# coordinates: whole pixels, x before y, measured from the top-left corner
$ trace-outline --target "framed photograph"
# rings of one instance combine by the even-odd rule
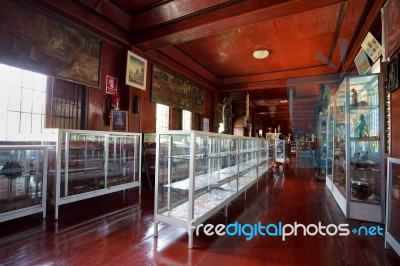
[[[400,77],[399,68],[399,60],[400,54],[397,54],[397,56],[391,59],[387,65],[387,73],[388,77],[387,78],[388,82],[387,84],[388,88],[388,92],[392,92],[398,88],[399,88],[399,75]]]
[[[110,130],[113,131],[127,132],[128,130],[128,111],[111,110]]]
[[[354,60],[355,64],[360,75],[366,74],[371,68],[367,55],[362,47]]]
[[[372,62],[376,62],[382,53],[382,47],[380,44],[370,32],[369,31],[363,42],[361,45],[362,48],[372,61]]]
[[[147,60],[137,55],[130,51],[128,51],[127,56],[126,77],[126,82],[125,80],[126,85],[127,85],[138,88],[142,90],[146,90],[146,84]]]

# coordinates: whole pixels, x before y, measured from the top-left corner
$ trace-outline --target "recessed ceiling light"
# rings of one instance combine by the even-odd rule
[[[259,50],[255,50],[253,53],[253,57],[256,59],[266,59],[264,58],[268,57],[269,53],[269,51],[265,49],[257,49]]]

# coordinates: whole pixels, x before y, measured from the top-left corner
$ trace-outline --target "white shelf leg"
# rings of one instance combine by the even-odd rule
[[[158,237],[158,226],[159,222],[158,221],[154,221],[154,237]]]

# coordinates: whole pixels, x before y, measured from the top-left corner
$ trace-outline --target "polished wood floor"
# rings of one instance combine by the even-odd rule
[[[277,237],[256,236],[249,242],[242,236],[207,237],[203,234],[194,238],[194,249],[187,249],[188,236],[184,230],[173,226],[161,224],[158,238],[153,238],[153,190],[144,187],[139,205],[137,190],[128,191],[124,200],[122,192],[67,205],[61,206],[59,222],[53,220],[54,211],[49,210],[49,216],[43,224],[40,214],[5,222],[0,224],[0,265],[193,265],[375,265],[400,265],[400,257],[392,250],[384,250],[384,238],[380,236],[311,236],[293,236],[284,241]],[[374,224],[345,219],[323,182],[316,181],[310,171],[296,168],[286,170],[285,176],[274,176],[261,179],[258,190],[255,185],[248,191],[246,200],[242,197],[234,201],[229,207],[228,218],[222,211],[205,222],[213,224],[238,222],[243,224],[261,222],[262,224],[282,222],[287,223],[299,222],[305,224],[317,223],[330,224],[348,223],[352,227]]]

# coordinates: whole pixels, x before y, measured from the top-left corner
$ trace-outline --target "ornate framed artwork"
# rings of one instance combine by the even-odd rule
[[[154,103],[158,103],[170,106],[179,109],[190,111],[195,113],[204,114],[205,110],[205,94],[204,90],[192,84],[186,80],[153,64],[152,79],[151,101]]]
[[[388,0],[384,6],[381,10],[382,26],[382,43],[384,50],[384,61],[388,60],[391,56],[395,54],[396,50],[400,47],[400,15],[399,17],[400,9],[400,0]]]
[[[127,132],[128,130],[128,111],[126,111],[112,110],[111,113],[110,130],[113,131]]]
[[[137,55],[130,51],[128,51],[127,56],[126,77],[126,85],[127,85],[138,88],[142,90],[146,90],[147,62],[145,59]]]
[[[399,83],[399,75],[400,77],[399,68],[399,60],[400,54],[397,54],[397,56],[391,59],[387,65],[387,76],[388,74],[387,80],[388,80],[387,84],[388,92],[392,92],[398,88],[399,88],[400,84]]]
[[[93,87],[100,87],[100,63],[101,39],[95,35],[54,15],[38,9],[24,1],[4,0],[1,3],[0,16],[1,20],[0,27],[0,61],[9,65],[60,78]]]

